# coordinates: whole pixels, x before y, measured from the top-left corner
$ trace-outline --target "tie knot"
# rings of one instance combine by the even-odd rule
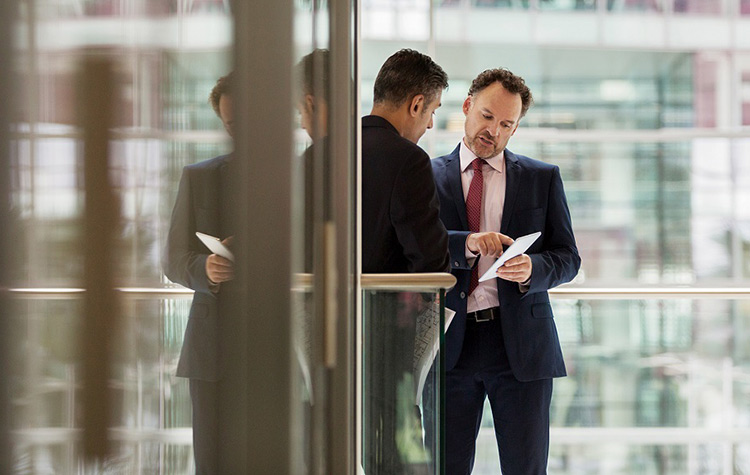
[[[481,172],[483,164],[485,163],[485,159],[477,158],[473,160],[472,165],[473,169],[475,172],[477,171]]]

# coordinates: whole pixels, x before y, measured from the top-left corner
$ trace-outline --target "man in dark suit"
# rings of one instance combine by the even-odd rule
[[[440,106],[442,92],[447,86],[447,74],[427,56],[406,48],[388,58],[379,71],[374,86],[374,103],[371,114],[362,119],[362,272],[369,273],[445,272],[450,270],[447,233],[439,218],[439,206],[428,155],[416,144],[427,128],[432,128],[434,111]],[[412,394],[408,401],[398,400],[399,388],[412,388],[415,315],[404,308],[410,295],[380,292],[366,295],[367,318],[364,323],[365,347],[364,455],[365,473],[391,475],[407,473],[424,461],[407,453],[404,426],[417,427],[420,419],[415,415],[412,389],[405,394]],[[413,442],[412,446],[421,447],[421,438]]]
[[[464,138],[452,153],[433,160],[432,165],[440,202],[440,216],[449,233],[451,262],[458,283],[447,296],[446,306],[457,312],[446,336],[446,473],[451,475],[470,474],[474,463],[475,445],[486,396],[491,405],[502,470],[505,475],[529,475],[546,473],[549,439],[549,411],[553,378],[565,376],[566,372],[547,290],[575,278],[580,262],[559,168],[512,152],[505,147],[532,102],[531,92],[521,78],[504,69],[485,70],[473,81],[462,109],[466,117]],[[511,259],[497,271],[497,277],[481,283],[477,280],[515,238],[539,231],[541,235],[524,254]]]
[[[377,76],[374,87],[374,103],[371,114],[362,118],[362,272],[369,273],[439,272],[450,270],[446,232],[438,217],[439,206],[432,177],[428,154],[416,144],[428,128],[432,128],[434,113],[441,104],[442,91],[447,87],[447,74],[427,56],[412,50],[404,49],[391,56],[383,65]]]
[[[230,165],[232,154],[218,157],[185,167],[180,182],[177,198],[172,214],[163,265],[166,276],[171,280],[195,291],[177,370],[177,376],[189,378],[190,392],[193,409],[193,438],[196,474],[212,474],[218,472],[218,387],[220,378],[219,363],[219,316],[224,308],[223,297],[234,276],[232,261],[210,252],[195,235],[196,231],[223,237],[232,236],[229,200],[226,191],[230,184]],[[230,92],[232,73],[219,79],[210,96],[210,102],[231,137],[233,133],[233,112]],[[227,244],[231,238],[226,238],[223,243]]]

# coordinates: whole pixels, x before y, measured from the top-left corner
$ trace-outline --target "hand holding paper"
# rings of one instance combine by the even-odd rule
[[[228,281],[233,280],[234,276],[234,267],[233,269],[234,256],[227,246],[232,242],[232,237],[228,237],[223,241],[216,237],[199,232],[195,232],[196,235],[212,253],[206,259],[205,266],[206,274],[210,282],[214,284],[218,284]]]
[[[517,238],[513,244],[509,247],[504,252],[490,268],[479,278],[479,282],[483,282],[497,277],[496,273],[498,269],[509,260],[524,253],[541,234],[541,232],[534,233]]]

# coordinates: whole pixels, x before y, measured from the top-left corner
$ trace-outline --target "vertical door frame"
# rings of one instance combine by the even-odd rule
[[[237,281],[243,290],[240,305],[249,311],[236,313],[227,323],[241,336],[233,339],[235,346],[244,340],[247,344],[238,360],[224,362],[226,373],[240,376],[245,381],[231,381],[231,394],[244,394],[240,398],[222,394],[222,436],[228,444],[220,448],[227,473],[292,473],[295,445],[294,395],[290,292],[293,282],[290,256],[292,224],[292,192],[289,179],[293,156],[294,98],[294,13],[293,2],[233,2],[235,37],[234,63],[238,87],[234,95],[238,132],[235,137],[236,160],[240,160],[243,183],[238,232],[248,244],[238,251]],[[359,269],[355,236],[358,150],[358,79],[355,59],[356,33],[354,18],[357,0],[345,2],[329,2],[331,37],[331,75],[330,134],[332,182],[331,190],[335,225],[335,258],[325,272],[335,272],[335,314],[326,316],[334,331],[324,339],[334,338],[335,358],[326,367],[329,384],[326,392],[328,412],[326,433],[310,435],[325,438],[327,474],[356,474],[356,394],[355,335]]]

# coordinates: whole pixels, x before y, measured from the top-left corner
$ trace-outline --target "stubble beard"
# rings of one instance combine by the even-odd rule
[[[502,152],[502,149],[498,150],[497,145],[494,141],[490,140],[492,143],[492,145],[488,145],[480,140],[480,135],[476,135],[469,143],[469,147],[474,153],[478,158],[485,159],[490,159],[498,155]]]

